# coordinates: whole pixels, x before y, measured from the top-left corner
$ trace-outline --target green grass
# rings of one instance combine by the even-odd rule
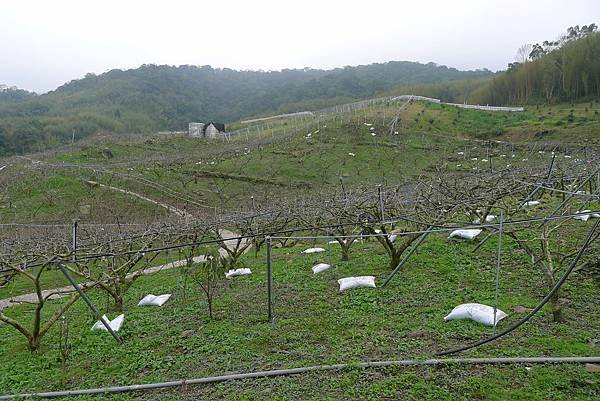
[[[472,254],[474,243],[449,240],[440,234],[429,239],[387,288],[375,290],[361,289],[339,294],[337,278],[353,275],[375,275],[379,285],[387,275],[387,257],[374,241],[354,245],[349,262],[341,262],[334,244],[326,254],[300,255],[303,246],[273,250],[275,324],[266,323],[266,272],[263,251],[258,259],[246,254],[243,262],[254,274],[223,283],[216,301],[216,319],[208,320],[205,301],[197,288],[189,287],[184,301],[180,275],[175,270],[140,279],[127,297],[123,345],[117,346],[108,334],[88,331],[94,320],[80,300],[68,314],[73,350],[65,372],[57,360],[57,327],[49,333],[40,352],[28,353],[24,339],[8,326],[0,326],[0,358],[3,362],[0,377],[2,393],[140,383],[249,371],[353,361],[433,357],[433,352],[467,343],[491,334],[492,329],[467,320],[446,322],[442,319],[455,305],[465,302],[494,303],[494,240],[484,247],[482,253]],[[228,383],[154,393],[120,395],[114,399],[156,398],[213,399],[395,399],[399,397],[411,399],[594,399],[600,392],[600,379],[580,366],[532,366],[530,371],[522,365],[497,367],[488,366],[372,369],[322,373]],[[546,309],[514,334],[461,356],[481,357],[486,356],[597,355],[600,316],[597,277],[575,273],[565,289],[567,323],[549,323],[550,312]],[[526,259],[506,241],[500,286],[499,307],[510,315],[498,325],[501,330],[523,316],[511,309],[518,305],[533,307],[547,291],[539,272],[531,269]],[[168,292],[175,295],[163,308],[137,308],[135,304],[146,293],[158,294]],[[335,263],[335,269],[314,276],[309,267],[320,261]],[[91,294],[103,312],[110,311],[110,301],[98,291]],[[26,317],[32,309],[24,304],[5,311],[12,316]]]
[[[118,139],[98,144],[88,144],[75,151],[54,155],[46,160],[58,164],[70,164],[78,167],[54,167],[43,173],[27,168],[22,176],[9,182],[6,192],[0,199],[0,218],[3,222],[82,218],[98,222],[139,219],[145,220],[164,215],[164,210],[141,200],[107,190],[87,188],[81,179],[92,179],[137,192],[156,200],[188,209],[197,207],[181,199],[180,193],[205,206],[239,210],[251,208],[250,196],[260,203],[277,202],[282,198],[321,192],[343,184],[347,188],[360,185],[397,184],[426,172],[487,170],[491,167],[481,159],[491,159],[495,169],[523,167],[549,163],[550,153],[530,153],[531,142],[538,141],[540,146],[553,141],[552,149],[560,144],[559,159],[565,154],[581,158],[583,139],[588,147],[598,143],[599,106],[598,102],[530,107],[523,113],[503,113],[461,109],[450,106],[416,102],[402,110],[395,134],[390,134],[387,124],[397,112],[399,105],[379,105],[316,123],[310,128],[292,135],[290,131],[304,126],[303,122],[290,119],[271,122],[261,128],[251,127],[248,135],[243,134],[229,142],[204,140],[180,136],[154,135],[144,139]],[[482,142],[481,139],[513,140],[515,145]],[[80,205],[91,205],[92,216],[80,216]],[[140,179],[160,184],[177,193],[151,187]],[[373,131],[363,123],[372,124]]]
[[[17,274],[12,278],[8,284],[0,288],[0,299],[4,299],[35,292],[32,280],[21,274]],[[62,272],[56,267],[47,268],[40,276],[41,278],[40,282],[42,290],[58,288],[69,286],[69,282]],[[155,257],[152,262],[148,262],[149,256],[141,260],[136,267],[140,269],[167,264],[184,257],[174,252],[170,253],[162,253]],[[104,264],[98,267],[92,266],[88,266],[89,271],[92,273],[92,277],[100,277]],[[79,283],[83,283],[89,281],[84,278],[73,274],[73,278]],[[33,268],[28,271],[34,275],[39,272],[39,268]]]
[[[373,242],[355,244],[349,262],[340,262],[335,244],[326,255],[301,256],[302,247],[274,249],[275,324],[266,323],[266,278],[264,250],[256,260],[249,251],[242,262],[253,270],[253,275],[222,283],[216,302],[216,319],[208,320],[205,301],[199,288],[190,286],[184,298],[181,275],[176,269],[140,279],[126,297],[125,345],[117,346],[106,333],[89,332],[94,320],[80,299],[68,314],[73,351],[64,371],[58,359],[58,325],[50,331],[40,352],[29,353],[24,338],[7,325],[0,325],[0,394],[139,383],[318,364],[373,360],[433,357],[434,353],[490,335],[492,330],[470,321],[443,322],[443,317],[458,303],[469,302],[494,303],[495,239],[473,255],[474,243],[447,240],[444,235],[431,236],[387,288],[338,293],[337,278],[353,275],[376,275],[379,285],[389,274],[386,254]],[[247,210],[251,194],[260,202],[330,190],[342,182],[347,186],[395,184],[434,170],[465,172],[489,168],[481,159],[493,157],[495,169],[548,164],[550,153],[529,153],[529,143],[555,141],[563,146],[558,153],[578,157],[574,142],[598,143],[598,102],[530,108],[524,113],[491,113],[423,103],[412,104],[403,111],[397,134],[390,134],[386,125],[398,107],[378,106],[354,113],[351,118],[322,121],[319,127],[278,139],[277,135],[299,127],[301,122],[278,121],[225,143],[174,136],[154,136],[141,140],[116,140],[46,157],[49,162],[80,166],[39,169],[28,163],[4,170],[1,174],[14,174],[0,194],[0,222],[70,221],[75,218],[104,222],[157,220],[165,215],[165,209],[123,194],[86,186],[81,179],[91,179],[144,194],[150,198],[181,207],[185,203],[172,194],[143,184],[139,178],[151,180],[208,205]],[[584,400],[600,398],[600,379],[580,366],[518,366],[491,366],[358,369],[236,382],[142,394],[117,395],[113,399],[228,399],[249,400],[344,399],[371,400],[385,399]],[[552,324],[547,308],[513,335],[463,355],[474,356],[598,355],[600,328],[598,273],[575,272],[564,288],[567,323]],[[533,307],[547,291],[540,272],[530,267],[530,261],[509,242],[504,243],[499,307],[510,315],[498,328],[507,327],[524,315],[512,311],[515,306]],[[161,309],[139,308],[135,305],[146,293],[174,293],[174,298]],[[28,281],[18,278],[0,291],[0,297],[31,292]],[[100,309],[114,318],[110,299],[98,290],[89,292]],[[5,314],[23,319],[32,316],[32,305],[19,305],[6,310]],[[44,274],[45,288],[67,284],[59,271]],[[333,262],[336,268],[313,277],[310,267],[318,261]],[[514,140],[516,146],[484,143],[481,139]],[[579,230],[592,224],[572,221],[569,230]],[[63,301],[51,301],[45,317]],[[91,215],[81,215],[82,205],[90,205]],[[528,213],[538,216],[546,206]],[[364,123],[373,124],[375,137]]]
[[[113,222],[120,218],[123,221],[139,220],[165,214],[165,210],[158,206],[127,195],[104,188],[92,188],[83,181],[90,179],[94,180],[96,174],[92,171],[74,171],[70,169],[60,170],[52,169],[46,172],[34,171],[27,171],[26,175],[10,183],[0,204],[0,221],[4,223],[12,222],[57,221],[69,223],[76,219],[86,221],[109,220]]]

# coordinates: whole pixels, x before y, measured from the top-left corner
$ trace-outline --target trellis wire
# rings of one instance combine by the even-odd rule
[[[273,236],[273,234],[284,232],[289,232],[311,230],[349,226],[360,226],[365,222],[353,222],[344,224],[299,228],[282,230],[273,232],[248,235],[244,235],[228,238],[226,240],[236,240],[260,237],[265,237],[271,235],[271,239],[324,239],[347,238],[358,237],[355,235],[327,235],[305,236]],[[148,253],[161,252],[193,246],[222,243],[224,239],[218,239],[201,241],[179,244],[175,244],[154,248],[141,249],[116,253],[111,252],[83,255],[77,258],[75,262],[80,262],[105,257],[110,257],[137,254],[141,252]],[[504,222],[503,225],[516,225],[527,224],[535,222],[545,222],[570,218],[586,215],[600,213],[600,211],[596,210],[583,213],[578,213],[547,217],[541,217],[508,221]],[[489,228],[497,228],[499,224],[483,224],[479,225],[474,225],[447,227],[440,226],[431,230],[420,230],[396,233],[396,235],[400,236],[452,231],[460,229]],[[381,233],[382,234],[363,234],[362,238],[371,237],[378,237],[390,235]],[[34,263],[29,266],[34,267],[43,265],[45,263]],[[397,223],[406,219],[396,219]],[[428,223],[421,223],[425,225]]]
[[[431,230],[419,230],[395,233],[395,235],[401,236],[439,232],[446,232],[458,230],[484,228],[498,228],[500,224],[487,223],[477,225],[471,224],[463,226],[454,226],[450,227],[438,226]],[[502,224],[505,225],[518,225],[539,222],[559,220],[600,213],[597,209],[592,211],[567,214],[557,216],[539,217],[506,221]],[[306,235],[302,236],[272,236],[273,239],[320,239],[343,238],[348,238],[357,237],[357,235],[319,235],[311,236]],[[363,234],[362,237],[382,237],[390,235],[388,234],[381,233],[377,234]],[[406,219],[398,219],[386,222],[389,224],[396,222],[404,221]],[[364,222],[356,222],[354,223],[348,223],[343,225],[360,225]],[[302,231],[298,229],[292,231]],[[428,225],[423,222],[422,225]]]

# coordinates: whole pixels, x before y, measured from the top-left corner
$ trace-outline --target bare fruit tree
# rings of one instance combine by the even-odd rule
[[[25,321],[25,317],[21,318],[11,317],[9,312],[0,311],[0,321],[14,328],[27,339],[29,350],[34,351],[39,349],[42,339],[59,319],[68,311],[79,298],[79,294],[73,291],[66,291],[59,289],[53,289],[45,288],[45,283],[48,275],[56,274],[56,264],[60,258],[59,254],[55,256],[53,249],[43,253],[39,248],[32,247],[24,251],[7,254],[0,254],[0,269],[12,272],[16,280],[21,280],[27,284],[25,288],[31,292],[21,297],[19,303],[30,305],[34,308],[32,314],[25,314],[30,320],[29,324]],[[50,304],[55,306],[50,314],[43,313]],[[62,302],[54,299],[67,297]]]
[[[202,252],[206,257],[203,261],[193,264],[194,268],[189,270],[188,271],[192,279],[201,289],[205,295],[207,301],[207,305],[210,319],[213,319],[213,302],[218,289],[218,283],[225,278],[225,273],[230,263],[227,258],[221,255],[216,251],[212,249],[206,249]]]
[[[154,232],[145,237],[123,242],[110,242],[100,247],[102,256],[81,260],[65,266],[76,275],[96,285],[114,299],[115,310],[119,312],[123,310],[125,296],[135,281],[144,275],[153,262],[161,254],[157,252],[147,252],[158,239],[160,233]]]

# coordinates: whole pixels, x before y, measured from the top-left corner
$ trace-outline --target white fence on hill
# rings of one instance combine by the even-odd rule
[[[525,107],[511,107],[463,104],[457,103],[443,102],[439,99],[429,97],[414,95],[399,95],[376,98],[338,105],[314,111],[304,111],[242,121],[243,124],[250,124],[254,122],[258,122],[284,118],[290,118],[304,120],[317,118],[318,119],[342,113],[348,113],[374,106],[380,104],[404,101],[423,101],[467,109],[472,109],[486,111],[509,112],[523,112]],[[256,125],[242,128],[228,133],[229,137],[235,136],[243,134],[248,134],[253,131],[260,132],[271,128],[268,122],[263,125]]]

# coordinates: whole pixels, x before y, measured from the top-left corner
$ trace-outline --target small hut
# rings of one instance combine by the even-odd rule
[[[189,123],[189,136],[192,137],[203,137],[205,123],[199,123],[193,122],[195,123]]]
[[[218,138],[222,136],[225,132],[225,125],[220,123],[209,122],[204,128],[204,137],[207,138]]]
[[[213,139],[215,138],[219,138],[226,134],[225,131],[225,125],[221,123],[210,122],[206,123],[189,123],[189,137],[205,138],[209,138]]]

